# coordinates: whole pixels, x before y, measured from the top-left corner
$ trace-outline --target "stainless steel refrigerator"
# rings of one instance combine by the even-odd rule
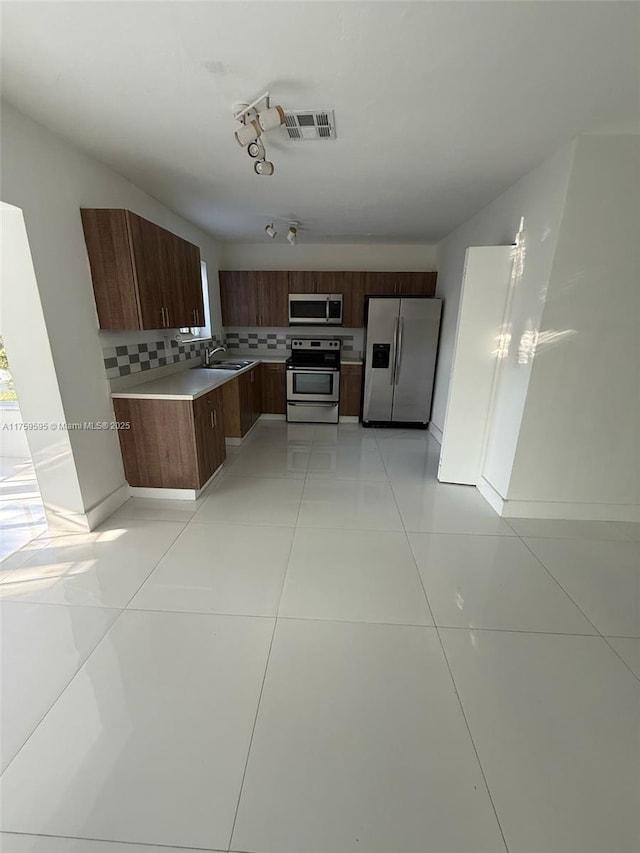
[[[366,346],[363,406],[363,424],[389,423],[427,427],[430,416],[442,300],[433,298],[387,297],[371,297],[368,301],[366,328]]]

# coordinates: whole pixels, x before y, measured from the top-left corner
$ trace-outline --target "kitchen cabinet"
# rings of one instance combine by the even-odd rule
[[[205,322],[199,248],[144,218],[124,209],[82,209],[81,214],[100,328],[107,329],[136,330],[203,326]]]
[[[361,409],[362,381],[362,365],[356,365],[342,364],[340,372],[340,395],[339,412],[340,416],[359,416]]]
[[[222,319],[223,325],[229,327],[253,327],[257,326],[276,327],[288,326],[288,273],[284,271],[220,271],[219,276],[220,284]]]
[[[366,296],[435,296],[436,272],[370,272],[348,271],[222,271],[219,273],[223,327],[288,327],[288,293],[312,293],[343,294],[343,328],[361,328],[364,324],[364,305]]]
[[[351,274],[337,271],[288,271],[288,287],[289,293],[319,293],[323,294],[342,293],[344,285],[346,284],[346,276]]]
[[[173,295],[171,299],[170,318],[175,327],[201,327],[205,325],[200,256],[199,248],[167,231],[163,232],[166,257],[166,268],[170,277],[170,290]]]
[[[286,365],[283,363],[273,363],[265,362],[261,365],[262,369],[262,403],[261,408],[263,413],[270,414],[286,414]]]
[[[342,325],[360,329],[365,323],[365,302],[367,296],[418,296],[435,297],[437,272],[367,272],[362,274],[360,279],[355,281],[351,290],[349,322],[344,321]]]
[[[261,365],[257,365],[250,370],[235,377],[222,386],[225,421],[225,436],[232,438],[242,438],[247,434],[262,412]]]
[[[222,389],[216,389],[192,401],[184,400],[142,399],[118,398],[113,400],[116,420],[130,423],[130,429],[118,431],[126,478],[131,487],[200,489],[223,462],[226,456],[224,437],[224,422]]]

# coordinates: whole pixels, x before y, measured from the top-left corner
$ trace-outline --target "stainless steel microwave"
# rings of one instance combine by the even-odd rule
[[[289,294],[289,325],[342,325],[342,294],[308,294]]]

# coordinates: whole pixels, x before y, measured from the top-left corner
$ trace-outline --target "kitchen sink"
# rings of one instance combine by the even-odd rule
[[[237,360],[233,361],[219,360],[215,360],[208,365],[200,365],[199,368],[222,370],[237,371],[245,368],[255,363],[253,360]]]

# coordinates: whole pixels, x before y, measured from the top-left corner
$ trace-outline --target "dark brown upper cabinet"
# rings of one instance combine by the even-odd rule
[[[437,273],[433,270],[425,272],[367,272],[362,274],[362,278],[355,283],[351,291],[350,308],[350,323],[343,322],[343,325],[352,325],[355,329],[364,326],[365,318],[365,302],[367,296],[420,296],[435,297]]]
[[[81,217],[87,247],[100,329],[135,330],[205,326],[199,247],[125,209],[81,209]]]
[[[436,272],[397,272],[318,271],[221,271],[219,275],[223,325],[229,327],[237,326],[244,327],[264,326],[283,327],[288,325],[288,309],[287,298],[289,293],[314,293],[343,294],[343,327],[358,328],[364,326],[364,309],[366,296],[435,296]]]
[[[288,325],[288,273],[284,271],[219,271],[222,320],[223,326],[261,326],[282,327]]]

